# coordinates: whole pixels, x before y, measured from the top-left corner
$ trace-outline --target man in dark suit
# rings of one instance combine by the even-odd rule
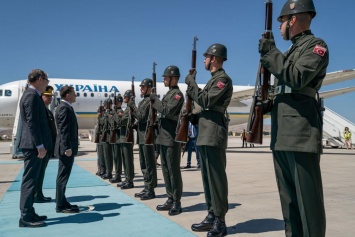
[[[57,108],[55,118],[57,126],[58,131],[55,148],[55,154],[59,157],[59,161],[58,172],[56,183],[56,211],[64,213],[78,213],[79,211],[78,206],[70,204],[67,200],[65,196],[66,186],[68,182],[71,172],[74,161],[74,156],[77,155],[78,149],[78,126],[77,122],[76,115],[71,105],[73,103],[76,101],[76,94],[72,86],[63,86],[60,90],[61,101]]]
[[[33,69],[28,76],[28,87],[24,92],[21,98],[20,105],[20,111],[22,126],[22,130],[19,145],[25,157],[24,164],[24,170],[21,187],[20,204],[21,217],[19,221],[19,227],[42,227],[47,225],[44,221],[47,217],[36,214],[33,206],[34,200],[34,194],[35,188],[40,172],[42,160],[46,155],[47,151],[52,148],[51,132],[48,123],[47,115],[45,106],[41,98],[41,92],[45,91],[46,86],[48,86],[49,81],[46,73],[39,69]]]
[[[53,157],[54,151],[54,146],[57,134],[55,122],[54,117],[52,112],[47,108],[48,121],[51,132],[52,144],[52,148],[48,150],[46,155],[43,159],[37,183],[35,189],[34,198],[34,202],[37,203],[42,203],[49,202],[51,201],[51,197],[45,197],[43,193],[43,188],[42,190],[45,173],[46,168],[48,164],[49,158]],[[53,87],[51,86],[47,86],[45,92],[42,92],[42,99],[46,107],[50,105],[52,103],[52,99],[54,95],[53,92]]]

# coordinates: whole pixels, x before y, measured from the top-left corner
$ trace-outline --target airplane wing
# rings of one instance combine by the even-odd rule
[[[322,85],[327,85],[331,84],[348,80],[353,79],[355,78],[355,69],[350,69],[348,70],[344,70],[328,73],[327,72],[326,76],[323,81]]]
[[[241,91],[235,92],[234,91],[231,99],[231,103],[233,101],[240,101],[244,100],[251,99],[254,93],[254,88],[250,88],[252,89],[248,89]]]
[[[345,88],[337,89],[324,92],[320,92],[319,94],[321,98],[329,98],[343,94],[344,94],[355,91],[355,87],[347,87]]]

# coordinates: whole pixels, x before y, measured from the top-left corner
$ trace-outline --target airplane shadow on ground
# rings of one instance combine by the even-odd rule
[[[205,203],[199,203],[191,206],[183,207],[183,211],[186,212],[205,211],[204,210],[207,212],[207,207]],[[228,206],[229,211],[231,209],[237,208],[235,207],[242,205],[238,203],[229,203]]]
[[[268,218],[264,219],[255,219],[251,220],[241,223],[239,223],[233,226],[228,226],[227,229],[228,234],[247,233],[261,233],[275,231],[283,231],[284,229],[284,222],[285,221],[272,218]]]

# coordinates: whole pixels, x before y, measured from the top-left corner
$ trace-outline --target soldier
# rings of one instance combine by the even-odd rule
[[[165,87],[169,87],[169,90],[162,100],[160,101],[156,94],[151,94],[150,99],[153,103],[153,106],[161,115],[158,127],[158,135],[156,141],[160,146],[161,165],[168,199],[165,203],[156,207],[157,210],[169,210],[168,215],[177,215],[182,212],[181,203],[182,189],[183,187],[180,166],[180,143],[175,142],[176,129],[179,117],[179,114],[184,102],[184,98],[182,92],[179,90],[178,83],[180,76],[179,68],[176,66],[168,66],[165,70],[163,76],[164,77],[163,81]]]
[[[104,101],[105,112],[103,118],[103,133],[104,133],[102,138],[103,146],[104,159],[105,161],[106,173],[102,176],[100,176],[104,179],[112,179],[113,159],[113,145],[109,143],[111,124],[110,126],[111,114],[110,116],[112,104],[112,100],[110,98]]]
[[[204,88],[200,89],[195,81],[195,74],[186,76],[185,82],[188,86],[187,93],[201,108],[198,125],[199,131],[196,144],[200,153],[201,170],[208,215],[201,223],[191,225],[192,231],[209,231],[207,236],[224,236],[227,232],[225,221],[225,215],[228,210],[228,184],[226,172],[226,153],[228,134],[228,122],[225,114],[233,93],[232,79],[225,73],[223,67],[223,62],[227,60],[227,48],[221,44],[212,44],[204,54],[205,58],[204,62],[206,70],[211,71],[212,77]]]
[[[117,104],[114,104],[114,108],[112,112],[111,129],[111,131],[115,130],[115,142],[113,145],[113,158],[115,169],[115,175],[112,179],[108,180],[112,183],[117,183],[121,182],[122,168],[122,159],[121,148],[119,138],[119,130],[121,121],[121,118],[123,111],[121,107],[122,106],[123,98],[121,95],[116,95],[114,101]]]
[[[138,105],[138,109],[134,102],[130,101],[128,105],[132,110],[132,114],[137,118],[138,122],[138,134],[139,154],[141,170],[144,178],[144,189],[140,193],[136,193],[134,197],[140,197],[141,200],[147,200],[155,198],[155,194],[154,190],[157,185],[157,172],[155,159],[154,152],[154,145],[145,145],[147,125],[148,125],[150,112],[150,94],[152,93],[153,81],[152,79],[146,78],[141,82],[140,87],[140,91],[143,98]]]
[[[127,141],[126,139],[128,135],[130,127],[133,123],[134,119],[135,119],[131,112],[131,110],[128,106],[124,111],[121,116],[120,131],[120,138],[119,140],[121,144],[121,149],[123,161],[125,177],[125,181],[116,185],[122,189],[129,189],[134,188],[133,180],[135,175],[134,170],[134,164],[133,149],[134,139],[131,141]],[[127,104],[130,100],[134,100],[132,90],[127,90],[124,94],[123,98],[123,102]],[[133,129],[132,131],[131,132],[133,133]]]
[[[312,0],[287,0],[282,9],[277,19],[280,23],[280,29],[283,39],[292,41],[292,46],[283,54],[276,48],[274,39],[261,39],[259,44],[260,60],[261,64],[277,78],[275,96],[271,113],[271,148],[273,155],[275,170],[285,224],[286,236],[300,236],[325,237],[326,223],[322,183],[320,167],[320,155],[322,151],[322,125],[321,104],[318,93],[324,79],[329,60],[329,54],[326,43],[321,38],[315,38],[310,29],[310,24],[316,13],[314,5]]]
[[[104,120],[103,118],[104,108],[101,104],[98,108],[97,113],[98,111],[98,121],[96,127],[97,130],[96,131],[98,137],[97,143],[97,151],[98,159],[97,163],[98,167],[98,170],[96,174],[97,175],[101,177],[106,174],[105,157],[104,159],[103,144],[102,140],[103,130]]]

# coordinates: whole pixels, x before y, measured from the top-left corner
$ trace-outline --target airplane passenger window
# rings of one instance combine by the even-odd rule
[[[113,94],[112,92],[111,97],[114,97],[114,93]]]
[[[75,96],[80,97],[80,93],[79,92],[75,94],[77,95]]]
[[[91,93],[91,97],[94,97],[94,93]]]
[[[82,94],[85,96],[83,97],[87,97],[87,93]]]
[[[108,97],[108,94],[106,93],[103,95],[106,97]]]
[[[3,90],[0,90],[0,96],[2,96],[3,92]]]
[[[5,91],[4,95],[6,96],[10,96],[9,97],[12,95],[12,91],[10,90],[5,90]]]

